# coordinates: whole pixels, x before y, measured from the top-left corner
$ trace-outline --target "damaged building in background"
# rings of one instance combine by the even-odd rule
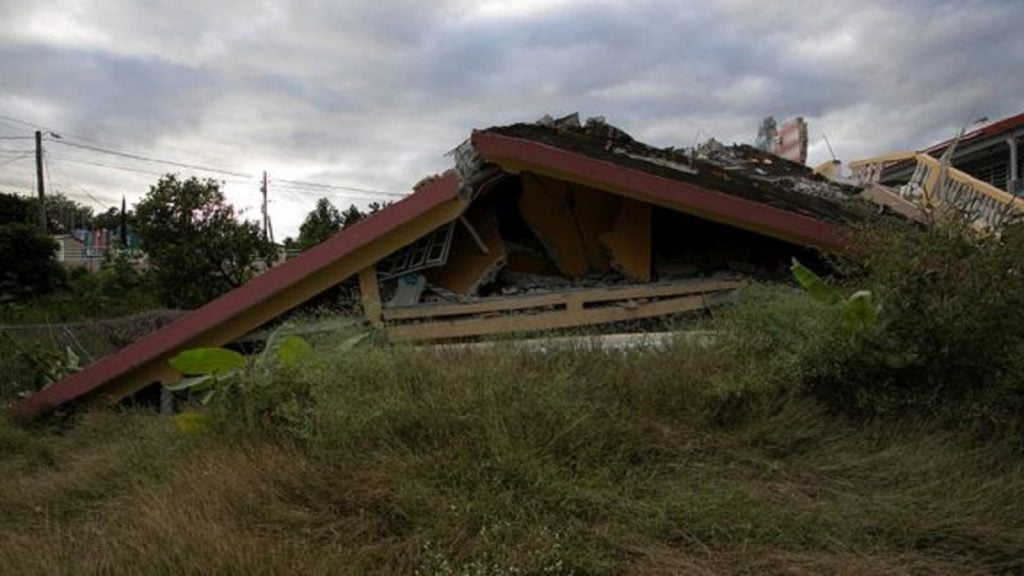
[[[851,182],[863,188],[874,201],[882,203],[906,216],[922,221],[942,216],[943,211],[951,209],[972,215],[976,230],[997,231],[1009,221],[1019,219],[1024,211],[1024,200],[1018,197],[1024,192],[1020,175],[1024,162],[1018,151],[1024,132],[1024,113],[992,122],[968,133],[966,125],[954,138],[918,151],[898,152],[851,162]],[[830,174],[829,167],[823,165],[817,171]]]
[[[799,164],[747,145],[724,146],[712,140],[689,151],[644,145],[599,117],[582,122],[573,116],[479,130],[453,151],[454,169],[419,183],[407,198],[342,231],[329,240],[106,358],[26,399],[16,410],[25,419],[71,401],[115,400],[156,382],[177,379],[167,360],[186,348],[228,344],[351,277],[357,279],[365,317],[392,342],[425,342],[618,323],[706,309],[751,280],[785,278],[791,257],[813,258],[820,252],[841,253],[846,247],[846,227],[877,215],[880,207],[864,199],[861,188],[828,179]]]

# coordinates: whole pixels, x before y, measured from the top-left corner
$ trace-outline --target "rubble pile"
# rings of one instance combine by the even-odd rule
[[[419,267],[403,273],[422,277],[422,302],[471,302],[483,297],[543,293],[576,288],[603,287],[681,279],[782,275],[792,253],[809,250],[695,215],[678,213],[577,182],[528,171],[508,172],[480,157],[470,139],[451,152],[465,193],[473,204],[445,235],[436,233],[405,249],[411,254],[443,253],[444,258],[429,265],[399,252],[397,260],[422,262]],[[800,165],[747,145],[726,146],[712,139],[693,149],[657,148],[640,142],[599,116],[582,121],[577,113],[559,118],[545,116],[536,122],[494,127],[479,131],[545,145],[710,190],[833,223],[857,222],[874,212],[853,187],[835,183]],[[389,269],[384,278],[400,278],[404,271]],[[448,238],[443,250],[435,243],[437,238]]]

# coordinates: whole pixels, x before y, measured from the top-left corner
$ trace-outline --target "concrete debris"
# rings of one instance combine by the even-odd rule
[[[712,138],[693,150],[649,147],[599,116],[582,121],[576,113],[557,118],[547,115],[533,123],[483,129],[451,152],[459,179],[459,194],[470,201],[470,206],[456,221],[444,264],[420,268],[422,275],[402,276],[387,309],[409,309],[401,318],[415,318],[415,308],[443,303],[499,313],[507,309],[506,299],[543,297],[666,281],[736,282],[737,278],[785,278],[791,256],[814,259],[814,251],[783,227],[766,236],[763,226],[746,222],[760,211],[797,215],[824,227],[861,221],[877,212],[855,187],[831,181],[804,166],[747,145],[726,146]],[[652,310],[684,310],[700,304],[689,300],[674,304],[631,298],[614,303],[617,313],[568,308],[568,316],[494,321],[495,331],[507,331],[515,327],[552,327],[619,317],[624,313],[657,314]],[[516,146],[535,145],[541,157],[553,150],[613,167],[612,176],[601,176],[590,170],[570,178],[564,171],[530,168],[530,160],[495,160],[517,155]],[[679,210],[674,197],[651,201],[647,186],[637,194],[623,194],[614,174],[649,174],[670,182],[683,182],[686,195],[697,189],[695,210]],[[454,337],[486,332],[489,322],[478,318],[458,327],[438,324],[439,333]],[[505,138],[499,152],[482,152],[479,147],[480,135]],[[405,323],[392,334],[398,339],[415,338],[430,331]],[[743,202],[732,217],[715,213],[721,197]],[[416,268],[423,240],[406,249],[410,266]],[[385,269],[380,278],[397,275],[393,269]],[[771,225],[790,217],[773,215]],[[437,312],[424,308],[424,320]],[[794,226],[805,226],[805,220],[793,220]],[[381,264],[396,263],[392,257]]]
[[[560,130],[578,130],[582,127],[578,113],[573,113],[557,119],[552,118],[550,115],[546,115],[536,122],[540,125]]]
[[[663,158],[645,156],[632,153],[620,147],[615,147],[612,151],[616,153],[624,155],[633,159],[651,163],[681,172],[692,174],[697,174],[697,169],[690,164],[684,164],[680,162]]]
[[[495,167],[485,165],[468,139],[448,153],[455,165],[454,170],[459,175],[460,194],[471,201],[481,192],[483,183],[494,178],[500,171]]]

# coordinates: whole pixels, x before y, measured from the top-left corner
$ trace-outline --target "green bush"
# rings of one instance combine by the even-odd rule
[[[921,229],[885,224],[861,230],[857,243],[861,249],[858,259],[865,282],[880,304],[879,328],[861,344],[856,354],[845,355],[842,377],[815,382],[815,391],[832,405],[875,413],[910,410],[959,421],[966,420],[1002,428],[1020,428],[1024,406],[1024,255],[1024,226],[1012,226],[998,236],[966,233],[955,223]]]
[[[720,423],[734,423],[748,419],[754,410],[772,412],[782,407],[795,396],[806,392],[812,383],[838,379],[848,363],[847,356],[855,354],[861,336],[845,322],[842,308],[824,303],[799,288],[782,285],[755,285],[741,291],[734,305],[717,312],[708,327],[716,333],[714,356],[726,360],[711,376],[711,392],[717,397],[716,418]]]
[[[859,417],[914,415],[954,424],[976,426],[983,431],[1018,434],[1024,430],[1024,284],[1024,227],[1011,227],[999,235],[980,236],[951,223],[925,229],[884,222],[858,231],[854,259],[839,267],[847,274],[844,282],[837,285],[839,294],[831,305],[817,295],[784,288],[753,287],[741,295],[738,305],[719,314],[715,322],[726,350],[736,363],[717,377],[717,389],[729,398],[761,401],[801,391],[811,393],[831,409]],[[841,295],[858,293],[865,297],[858,303],[870,305],[870,322],[850,323],[848,303],[854,300]]]
[[[64,271],[54,256],[58,247],[54,240],[31,225],[19,223],[0,224],[0,301],[22,300],[32,295],[47,294],[52,292],[62,285],[64,278]]]
[[[159,307],[151,274],[134,263],[129,255],[122,251],[106,259],[99,270],[91,272],[84,268],[73,268],[68,271],[65,279],[62,271],[62,287],[51,293],[38,295],[15,302],[9,302],[0,307],[0,318],[4,323],[19,324],[43,324],[120,316],[153,309]]]

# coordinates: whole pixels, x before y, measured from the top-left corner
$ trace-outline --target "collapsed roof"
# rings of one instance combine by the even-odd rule
[[[393,341],[462,337],[608,323],[701,309],[743,283],[743,277],[776,268],[800,250],[844,251],[846,225],[871,217],[877,208],[860,199],[857,188],[829,181],[805,167],[744,145],[726,146],[711,141],[694,150],[660,149],[643,144],[598,117],[582,123],[574,116],[479,130],[454,151],[455,169],[422,181],[408,197],[142,339],[29,397],[16,407],[16,416],[27,419],[68,403],[113,401],[153,383],[177,379],[167,360],[184,349],[229,343],[357,274],[366,317]]]

